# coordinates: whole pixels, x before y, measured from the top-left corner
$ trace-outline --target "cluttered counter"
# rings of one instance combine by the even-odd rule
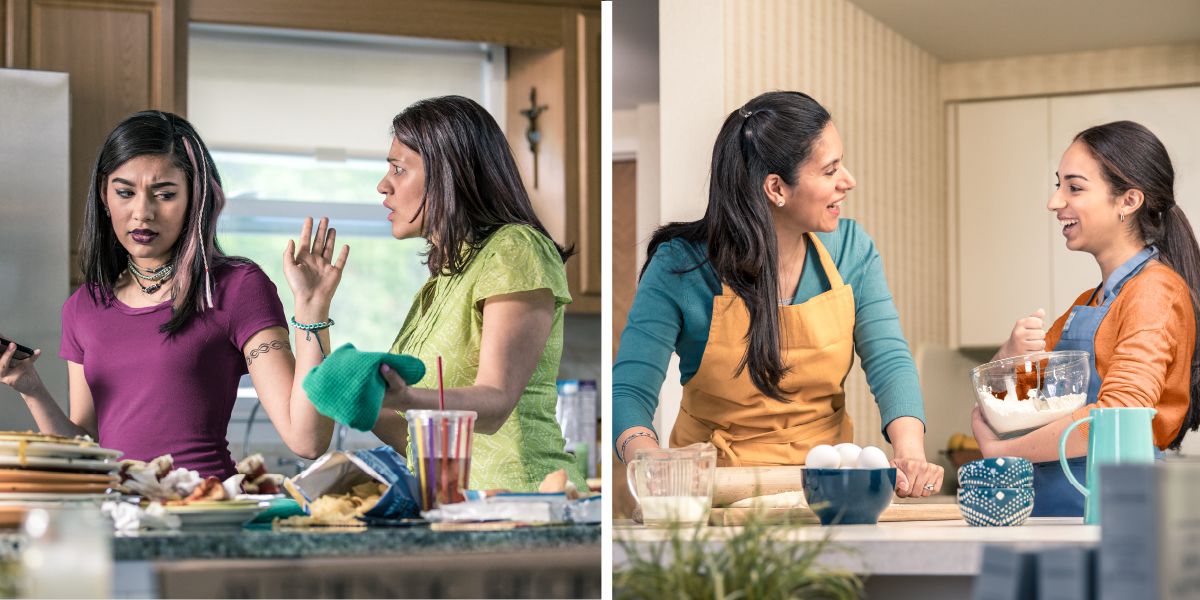
[[[148,462],[115,460],[121,453],[100,447],[93,441],[30,433],[0,433],[0,446],[15,453],[1,456],[15,467],[0,471],[0,528],[12,531],[0,534],[0,596],[157,598],[198,597],[599,597],[601,590],[600,496],[593,490],[578,491],[562,469],[548,475],[535,492],[467,489],[461,460],[430,461],[428,470],[410,471],[404,458],[389,447],[327,453],[299,475],[287,478],[267,472],[260,456],[251,456],[236,464],[237,473],[223,480],[175,466],[169,454]],[[70,576],[64,578],[64,565],[71,565]]]

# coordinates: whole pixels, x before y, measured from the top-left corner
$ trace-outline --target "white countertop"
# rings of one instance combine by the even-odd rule
[[[779,526],[779,535],[794,540],[819,540],[827,535],[848,552],[825,551],[820,562],[828,567],[848,569],[860,574],[883,575],[939,575],[972,576],[978,573],[984,544],[1010,544],[1036,548],[1060,545],[1097,545],[1100,539],[1099,526],[1082,524],[1082,518],[1047,518],[1029,518],[1025,525],[1014,527],[971,527],[961,520],[888,522],[875,525],[807,526]],[[669,533],[666,529],[644,527],[625,521],[614,525],[613,564],[616,569],[625,562],[626,554],[621,542],[638,544],[665,540]],[[713,545],[741,531],[741,527],[705,527],[701,532]]]

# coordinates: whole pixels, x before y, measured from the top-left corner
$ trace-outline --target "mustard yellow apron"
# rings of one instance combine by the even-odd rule
[[[673,448],[710,440],[718,450],[718,466],[802,465],[808,452],[813,446],[853,441],[852,422],[845,408],[844,382],[852,363],[855,308],[852,287],[844,283],[829,253],[814,234],[810,238],[832,288],[801,304],[780,306],[781,356],[784,366],[791,368],[781,381],[781,389],[792,391],[789,402],[781,402],[760,393],[746,370],[736,376],[737,367],[746,353],[749,315],[743,300],[723,283],[722,295],[714,298],[711,327],[700,367],[684,388],[680,412],[669,441]]]

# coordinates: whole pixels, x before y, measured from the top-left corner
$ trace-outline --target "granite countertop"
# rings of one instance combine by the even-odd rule
[[[820,559],[826,566],[849,569],[860,574],[887,575],[947,575],[970,576],[978,573],[984,545],[996,543],[1035,547],[1058,545],[1097,545],[1100,539],[1099,526],[1083,525],[1081,518],[1046,518],[1029,518],[1025,525],[1014,527],[971,527],[961,520],[932,521],[883,522],[876,525],[802,526],[779,526],[778,535],[798,541],[817,541],[829,537],[834,544]],[[613,564],[616,569],[627,560],[626,545],[643,546],[669,539],[670,530],[633,525],[628,521],[614,524]],[[717,544],[740,531],[741,527],[707,527],[700,530],[708,544]]]
[[[600,545],[601,529],[599,525],[579,525],[567,524],[525,527],[496,531],[433,531],[427,526],[400,528],[371,528],[360,530],[278,530],[262,529],[149,532],[113,537],[113,553],[115,561],[145,561],[207,559],[276,559],[343,556],[454,552],[490,552]],[[14,533],[0,535],[0,559],[16,556],[24,542],[23,535]]]

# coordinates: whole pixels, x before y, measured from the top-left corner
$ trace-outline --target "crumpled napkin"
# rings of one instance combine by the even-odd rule
[[[128,479],[120,484],[129,493],[139,495],[151,500],[173,500],[187,497],[203,480],[196,471],[182,468],[176,468],[159,480],[153,470],[127,470]]]
[[[109,501],[101,505],[102,514],[109,517],[114,525],[114,531],[124,533],[148,530],[178,530],[181,526],[181,519],[176,515],[167,513],[163,505],[158,502],[152,502],[145,509],[134,503]]]

